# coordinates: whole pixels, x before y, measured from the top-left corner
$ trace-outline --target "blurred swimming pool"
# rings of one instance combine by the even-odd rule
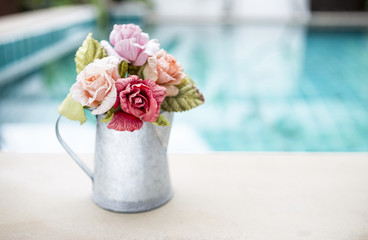
[[[206,103],[198,108],[175,116],[169,148],[169,152],[246,151],[368,151],[368,30],[361,28],[352,29],[332,28],[310,28],[301,26],[261,25],[144,25],[144,30],[153,38],[158,38],[162,47],[175,56],[183,66],[185,71],[196,81],[206,98]],[[0,148],[4,151],[61,151],[54,135],[53,125],[57,117],[57,107],[62,101],[76,77],[74,59],[74,53],[80,43],[62,56],[13,79],[8,79],[10,83],[2,86],[0,90]],[[79,151],[93,151],[94,133],[93,117],[90,116],[87,125],[81,127],[65,119],[65,135],[70,135],[69,140],[75,145],[79,145]],[[107,38],[106,33],[100,35],[98,39]],[[80,138],[73,136],[77,130]],[[1,67],[6,68],[6,60]]]

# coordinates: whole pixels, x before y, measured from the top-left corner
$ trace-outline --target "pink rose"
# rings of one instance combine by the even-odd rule
[[[119,59],[115,57],[111,56],[112,57],[106,57],[102,59],[97,59],[93,62],[89,64],[78,74],[77,78],[77,82],[71,87],[70,92],[74,100],[80,103],[84,106],[95,108],[91,113],[95,115],[104,113],[108,111],[114,104],[116,100],[117,94],[115,83],[120,77],[118,71],[118,65]]]
[[[113,46],[116,53],[133,65],[138,66],[142,66],[146,61],[148,57],[154,55],[159,49],[159,42],[155,39],[150,40],[148,33],[143,33],[139,26],[132,24],[128,24],[126,25],[115,25],[110,35],[110,41]]]
[[[114,49],[110,44],[110,43],[104,40],[103,39],[100,43],[100,44],[104,49],[108,56],[113,56],[118,58],[119,59],[119,63],[120,63],[124,60],[126,60],[120,56]]]
[[[116,86],[118,94],[114,107],[117,109],[120,104],[121,110],[116,111],[108,126],[110,128],[122,131],[126,130],[131,131],[137,130],[141,128],[143,124],[143,121],[150,122],[156,121],[160,113],[161,104],[166,96],[165,88],[158,85],[153,80],[143,80],[134,74],[126,78],[120,79],[116,82]]]
[[[162,49],[157,52],[155,56],[149,57],[143,71],[144,78],[154,80],[158,84],[166,87],[167,91],[167,96],[176,96],[178,93],[178,89],[174,86],[180,83],[185,76],[182,66],[178,63],[174,57]]]

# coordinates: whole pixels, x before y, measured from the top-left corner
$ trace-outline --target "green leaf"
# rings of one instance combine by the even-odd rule
[[[168,120],[162,115],[160,114],[156,121],[152,123],[158,126],[164,127],[166,126],[170,126],[170,124]]]
[[[140,68],[140,66],[134,66],[130,64],[129,63],[128,70],[128,74],[131,75],[137,75]]]
[[[128,71],[128,65],[127,61],[124,60],[119,66],[119,73],[121,78],[125,78]]]
[[[139,69],[137,74],[141,80],[142,78],[143,80],[143,74],[144,66],[146,65],[142,65]]]
[[[178,95],[173,97],[166,97],[162,103],[161,106],[161,110],[171,112],[181,112],[189,110],[198,106],[204,103],[205,100],[203,96],[196,87],[193,81],[192,81],[187,75],[179,85],[175,85],[178,87],[179,91]]]
[[[195,83],[187,74],[182,81],[179,85],[179,86],[182,85],[187,84],[187,82],[190,84],[195,86]]]
[[[141,66],[134,66],[129,64],[128,69],[128,74],[131,75],[136,75],[140,77],[142,80],[143,78],[143,70],[145,65]]]
[[[76,66],[76,70],[78,74],[90,63],[91,63],[96,59],[100,59],[107,56],[106,52],[105,51],[98,41],[92,38],[92,34],[90,32],[87,37],[84,41],[82,45],[78,50],[76,53],[75,58]]]
[[[81,125],[85,122],[86,122],[86,118],[85,113],[81,104],[73,99],[70,92],[62,103],[58,108],[58,110],[59,114],[60,114],[71,120],[79,121]]]
[[[113,117],[115,112],[115,108],[113,106],[106,114],[106,115],[102,120],[101,118],[101,122],[108,123]]]

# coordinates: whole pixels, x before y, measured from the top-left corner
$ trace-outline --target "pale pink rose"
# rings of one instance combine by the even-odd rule
[[[95,61],[89,64],[78,74],[77,78],[77,82],[71,87],[70,92],[74,100],[80,103],[84,106],[95,108],[92,112],[94,115],[106,113],[113,106],[116,101],[117,93],[115,83],[120,77],[118,71],[118,67],[119,59],[115,57],[111,56],[100,59],[95,59]]]
[[[110,42],[114,47],[115,52],[117,53],[129,63],[135,66],[142,66],[146,62],[148,57],[154,55],[159,49],[159,42],[155,39],[150,40],[148,33],[143,33],[139,26],[132,24],[127,24],[125,25],[115,25],[110,35]]]
[[[119,63],[120,63],[124,60],[126,60],[118,54],[110,44],[110,43],[104,40],[103,39],[100,43],[100,44],[104,49],[108,56],[113,56],[118,58],[119,59]]]
[[[116,111],[111,121],[107,127],[121,131],[125,130],[132,131],[140,129],[142,127],[143,121],[152,122],[156,121],[160,113],[161,104],[166,96],[165,88],[161,87],[151,80],[143,80],[134,74],[126,78],[120,79],[116,82],[116,86],[118,94],[114,107],[118,110],[119,104],[121,109]]]
[[[178,84],[182,81],[185,76],[182,66],[178,63],[174,57],[162,49],[156,53],[155,56],[150,57],[147,59],[147,63],[144,68],[143,73],[145,79],[150,79],[156,81],[157,84],[164,86],[167,90],[167,96],[176,96],[178,93],[178,89],[174,85]]]

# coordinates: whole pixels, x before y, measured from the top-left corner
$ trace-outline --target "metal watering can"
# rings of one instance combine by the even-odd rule
[[[167,157],[167,148],[171,127],[160,127],[148,122],[144,122],[143,127],[139,130],[132,132],[122,132],[107,128],[108,124],[100,121],[105,115],[97,115],[94,166],[94,173],[89,169],[71,149],[65,142],[60,135],[59,130],[59,123],[61,115],[57,120],[55,127],[57,138],[66,151],[72,158],[92,180],[93,184],[93,201],[102,208],[116,212],[134,213],[146,211],[154,209],[163,205],[171,199],[173,195],[170,179]],[[162,113],[171,125],[173,117],[173,113]]]

